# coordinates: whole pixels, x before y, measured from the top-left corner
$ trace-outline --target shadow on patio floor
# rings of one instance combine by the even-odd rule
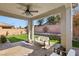
[[[48,49],[45,49],[41,48],[38,46],[31,44],[27,43],[24,41],[19,41],[21,42],[11,43],[6,43],[2,46],[0,46],[0,51],[3,50],[14,47],[19,46],[26,47],[24,48],[32,49],[34,51],[31,53],[27,55],[29,56],[49,56],[52,52],[53,51],[52,46]],[[18,51],[17,50],[17,52],[18,52]]]

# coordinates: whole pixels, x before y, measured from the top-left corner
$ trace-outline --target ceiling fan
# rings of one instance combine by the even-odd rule
[[[25,12],[23,14],[34,16],[33,15],[32,13],[38,13],[38,10],[31,10],[31,5],[29,3],[28,5],[21,3],[17,3],[20,4],[22,6],[26,7],[23,11]],[[21,9],[20,7],[19,9]]]

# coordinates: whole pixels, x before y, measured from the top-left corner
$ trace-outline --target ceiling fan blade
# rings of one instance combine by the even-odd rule
[[[32,12],[39,12],[37,11],[29,11]]]
[[[34,15],[30,12],[25,12],[27,13],[22,13],[28,15],[29,17],[29,15],[33,16]]]
[[[30,12],[28,13],[32,16],[34,15]]]
[[[29,4],[21,3],[17,3],[20,5],[26,7],[26,9],[25,10],[21,8],[18,8],[26,12],[22,13],[24,14],[33,16],[34,15],[30,12],[38,12],[38,10],[33,10],[33,11],[29,9],[31,9],[31,5]]]

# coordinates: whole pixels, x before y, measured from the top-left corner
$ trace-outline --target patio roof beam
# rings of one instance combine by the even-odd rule
[[[3,16],[12,17],[13,18],[22,19],[26,20],[26,17],[25,17],[18,15],[6,12],[5,12],[1,10],[0,11],[0,15]]]
[[[65,5],[62,6],[57,8],[56,8],[44,13],[33,17],[30,19],[34,19],[32,20],[37,19],[38,19],[49,16],[49,15],[53,15],[59,13],[63,12],[61,11],[64,10],[65,9]],[[61,9],[62,9],[62,10],[61,10]]]

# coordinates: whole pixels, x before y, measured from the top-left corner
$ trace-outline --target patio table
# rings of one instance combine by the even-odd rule
[[[32,54],[33,50],[25,47],[19,46],[15,46],[17,47],[14,47],[3,50],[0,51],[0,56],[22,56],[26,55],[27,57],[31,52]]]

